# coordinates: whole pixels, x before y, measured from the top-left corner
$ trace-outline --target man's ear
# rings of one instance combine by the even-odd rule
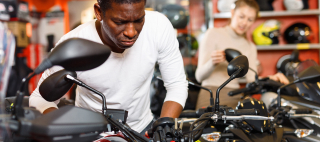
[[[102,21],[102,14],[103,14],[98,3],[95,3],[94,5],[94,9],[95,15],[97,19],[97,20]]]

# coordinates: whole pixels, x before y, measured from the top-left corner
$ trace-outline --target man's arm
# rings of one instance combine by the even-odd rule
[[[45,110],[44,110],[43,114],[46,114],[55,110],[57,110],[57,108],[53,107],[51,107],[49,108]]]
[[[179,117],[181,112],[183,109],[183,108],[179,103],[171,101],[168,101],[164,102],[161,113],[160,117],[168,117],[177,118]]]
[[[44,114],[52,111],[58,109],[57,104],[59,103],[60,99],[56,101],[52,102],[49,102],[44,99],[41,95],[39,91],[39,87],[44,80],[52,74],[58,71],[63,69],[62,67],[58,66],[53,66],[53,67],[44,71],[38,83],[37,87],[32,93],[30,96],[29,101],[29,106],[34,107],[42,113],[44,113]],[[66,40],[70,38],[73,38],[73,35],[70,35],[69,33],[61,37],[61,38],[56,44],[55,46],[59,45],[61,43]],[[51,51],[55,49],[53,47],[53,49]]]
[[[34,107],[42,113],[44,113],[48,112],[53,109],[49,109],[49,108],[53,108],[57,109],[57,105],[59,102],[59,100],[53,102],[49,102],[44,99],[41,95],[39,91],[39,87],[44,80],[52,74],[57,71],[61,70],[62,68],[63,67],[55,66],[50,69],[46,70],[42,75],[38,83],[37,87],[30,96],[29,101],[29,105],[30,107]],[[50,110],[47,110],[48,109]]]
[[[158,52],[158,61],[162,79],[163,79],[165,88],[166,88],[167,92],[162,109],[161,113],[161,117],[179,117],[180,114],[185,104],[186,100],[188,96],[188,84],[187,82],[181,54],[179,50],[179,44],[174,30],[171,24],[167,18],[163,14],[158,18],[158,27],[156,33],[156,37],[155,39],[157,44]]]

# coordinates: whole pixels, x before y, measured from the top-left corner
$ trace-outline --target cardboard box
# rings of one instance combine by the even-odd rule
[[[26,24],[25,22],[13,21],[12,22],[8,22],[8,27],[15,36],[16,37],[17,47],[19,47],[23,48],[27,47],[29,43],[29,39],[26,32]]]

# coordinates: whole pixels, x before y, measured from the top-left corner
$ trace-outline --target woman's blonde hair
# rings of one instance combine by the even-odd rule
[[[256,10],[256,18],[258,17],[259,11],[260,9],[258,3],[257,4],[256,0],[238,0],[235,2],[235,6],[234,10],[235,10],[245,5],[250,7]]]
[[[248,6],[256,10],[256,17],[254,18],[257,18],[259,14],[259,10],[260,10],[258,3],[257,4],[256,0],[238,0],[235,2],[235,6],[234,11],[239,8],[243,6]],[[247,34],[246,31],[243,35],[245,39],[246,38],[247,40],[246,34]],[[230,17],[228,24],[229,26],[231,23],[231,19]]]

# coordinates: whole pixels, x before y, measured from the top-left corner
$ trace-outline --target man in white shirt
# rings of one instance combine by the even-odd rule
[[[105,95],[108,108],[119,109],[123,109],[129,111],[127,122],[134,130],[143,133],[146,127],[151,124],[153,117],[150,108],[149,91],[155,63],[159,64],[161,73],[167,92],[166,98],[162,108],[161,117],[178,117],[184,107],[187,96],[187,83],[181,55],[179,51],[178,43],[174,29],[168,19],[161,13],[143,10],[147,0],[99,0],[94,6],[94,8],[97,19],[84,24],[69,32],[61,38],[57,45],[67,39],[76,37],[83,38],[109,46],[112,52],[107,61],[100,66],[94,69],[77,73],[77,78],[81,80],[85,83],[101,92]],[[76,92],[76,106],[86,108],[94,111],[101,112],[101,105],[102,101],[99,96],[84,88],[78,86]],[[56,110],[58,101],[54,102],[48,102],[43,99],[37,88],[32,94],[29,101],[30,105],[45,113]],[[44,79],[53,73],[61,69],[61,67],[54,67],[44,72],[39,82],[38,87]]]

